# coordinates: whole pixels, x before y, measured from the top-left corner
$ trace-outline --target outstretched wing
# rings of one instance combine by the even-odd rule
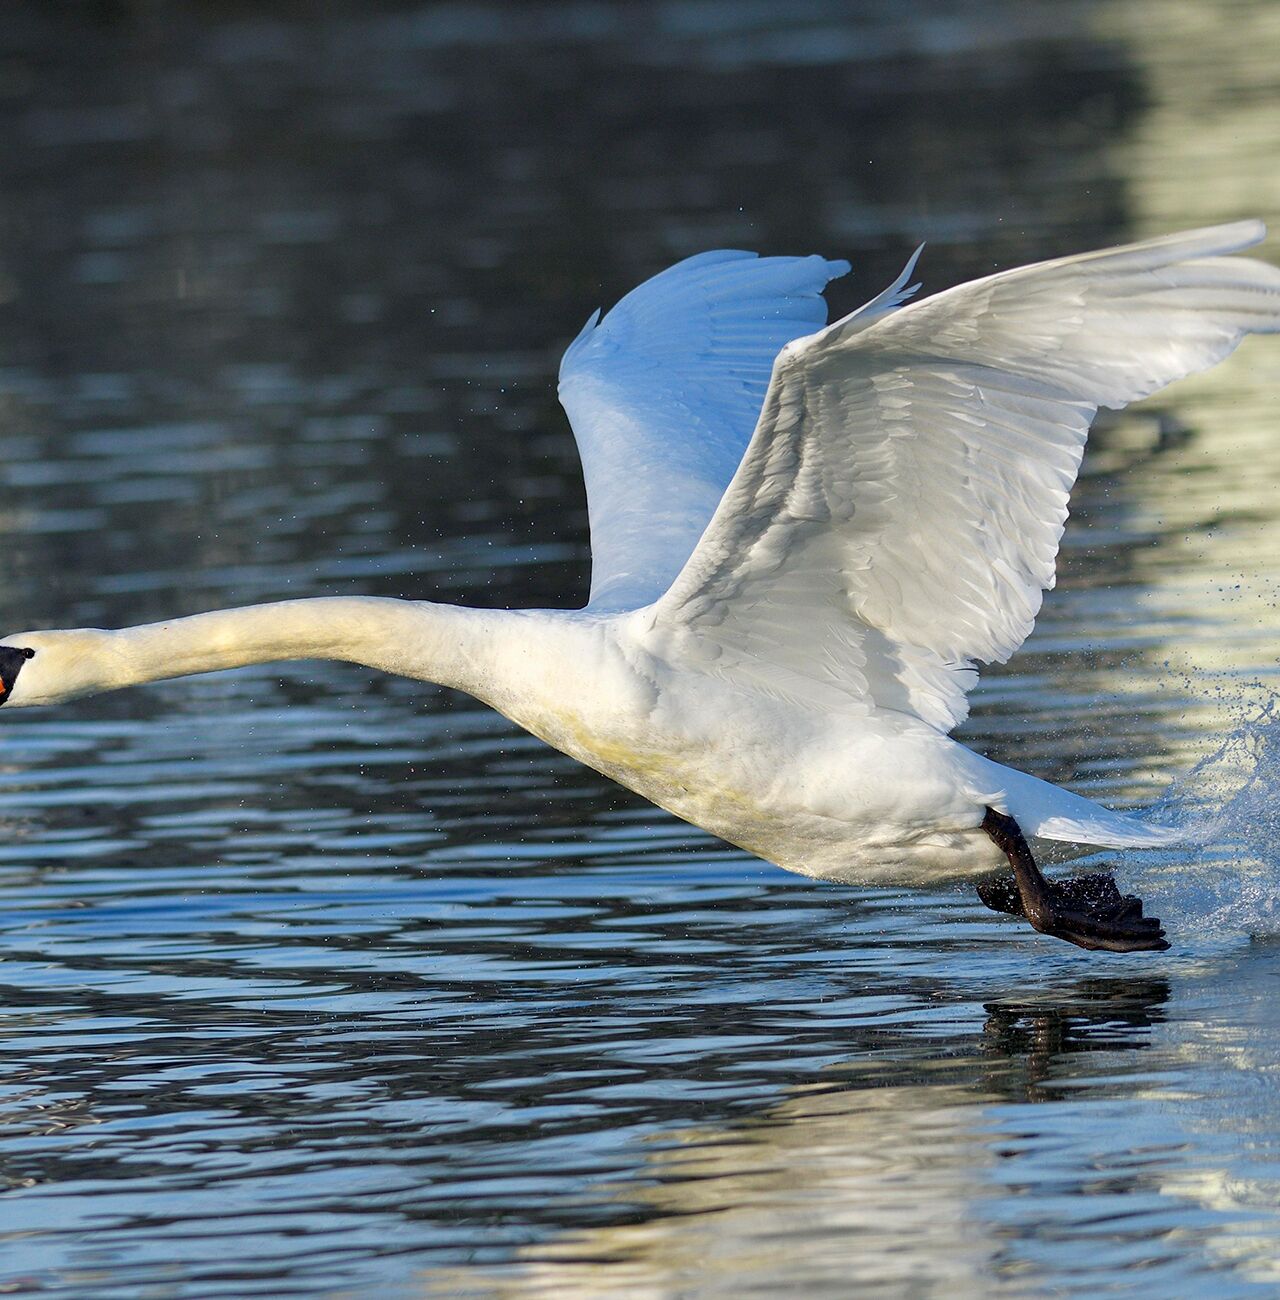
[[[629,292],[601,321],[597,312],[565,353],[560,370],[560,396],[578,443],[587,489],[593,556],[591,606],[603,609],[634,608],[652,602],[668,588],[694,548],[740,462],[760,412],[775,357],[785,344],[824,325],[828,315],[822,291],[830,280],[848,272],[849,264],[816,257],[759,257],[748,252],[718,250],[684,260]]]
[[[706,533],[672,587],[645,617],[655,638],[678,638],[685,660],[835,709],[903,709],[946,731],[967,715],[965,695],[976,679],[975,661],[1005,661],[1029,634],[1048,586],[1088,430],[1098,406],[1119,407],[1225,357],[1247,332],[1280,330],[1280,270],[1258,261],[1220,257],[1261,240],[1261,222],[1242,222],[1021,268],[965,284],[868,323],[858,313],[786,348],[779,357],[751,444]]]

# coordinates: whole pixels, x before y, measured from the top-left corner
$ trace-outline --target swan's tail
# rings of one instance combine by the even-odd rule
[[[1140,816],[1108,809],[1083,797],[1013,769],[1001,769],[1007,812],[1018,822],[1024,834],[1030,837],[1109,847],[1153,847],[1175,843],[1185,838],[1186,830],[1177,826],[1156,824]]]

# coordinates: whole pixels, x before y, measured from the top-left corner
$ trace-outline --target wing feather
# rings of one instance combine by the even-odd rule
[[[587,489],[593,552],[591,606],[600,609],[634,608],[650,603],[666,590],[692,551],[739,464],[759,414],[775,357],[785,344],[826,324],[823,289],[832,278],[847,273],[849,264],[816,257],[760,257],[748,252],[726,250],[701,254],[678,263],[628,293],[602,320],[596,312],[563,356],[559,392],[578,442]]]
[[[1266,232],[1260,222],[1242,222],[1025,267],[967,283],[887,315],[856,313],[782,350],[750,445],[703,537],[667,593],[643,616],[656,640],[677,639],[684,659],[844,711],[900,708],[947,731],[964,717],[977,662],[1005,661],[1030,633],[1045,590],[1053,585],[1057,550],[1090,424],[1099,406],[1119,407],[1225,357],[1249,331],[1280,331],[1280,270],[1260,261],[1220,256],[1258,242]]]

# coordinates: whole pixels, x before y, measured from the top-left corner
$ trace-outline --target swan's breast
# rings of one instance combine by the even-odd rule
[[[916,839],[947,848],[957,834],[964,842],[982,814],[960,783],[951,753],[958,746],[921,722],[898,715],[841,718],[692,669],[680,670],[610,634],[608,624],[550,628],[537,646],[526,642],[487,701],[539,738],[678,816],[788,869],[840,879],[901,860],[894,847]]]

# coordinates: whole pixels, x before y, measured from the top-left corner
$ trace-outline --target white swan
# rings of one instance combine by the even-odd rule
[[[848,263],[714,251],[681,262],[632,291],[601,321],[598,311],[564,355],[559,388],[582,454],[595,556],[590,603],[581,611],[488,611],[378,598],[307,599],[216,612],[123,630],[30,631],[0,644],[0,696],[12,707],[49,704],[122,686],[255,663],[304,658],[344,660],[470,692],[549,743],[686,819],[787,869],[826,879],[880,884],[975,874],[985,902],[1086,948],[1165,948],[1162,930],[1102,874],[1053,885],[1038,872],[1022,834],[1111,846],[1158,844],[1171,834],[976,755],[947,736],[964,715],[977,661],[1005,661],[1028,635],[1047,588],[1088,429],[1098,406],[1119,407],[1226,356],[1247,332],[1280,330],[1280,271],[1259,261],[1223,257],[1263,238],[1261,222],[1242,222],[1001,272],[904,307],[915,257],[897,281],[865,307],[825,329],[824,285]],[[1014,875],[989,878],[1007,857]]]

